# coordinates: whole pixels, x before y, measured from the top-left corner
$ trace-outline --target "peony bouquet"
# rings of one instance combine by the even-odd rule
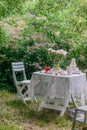
[[[49,48],[48,51],[50,55],[51,55],[53,59],[55,59],[59,61],[61,57],[66,55],[67,53],[67,52],[61,49],[59,50],[55,50],[51,48]]]
[[[59,62],[61,61],[61,58],[67,54],[67,52],[61,49],[59,50],[55,50],[51,48],[50,49],[49,47],[48,52],[51,56],[54,61],[54,68],[58,69]]]

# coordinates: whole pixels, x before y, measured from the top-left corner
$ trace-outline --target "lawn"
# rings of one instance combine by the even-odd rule
[[[5,90],[1,90],[3,91],[0,91],[0,130],[71,130],[71,127],[72,123],[69,119],[67,113],[67,111],[63,117],[61,117],[59,116],[59,112],[54,110],[44,109],[42,111],[38,112],[38,108],[40,101],[32,103],[30,102],[29,101],[27,107],[19,100],[13,101],[15,94],[13,93],[11,93]]]
[[[37,111],[40,101],[34,103],[28,102],[28,106],[27,107],[19,100],[15,101],[13,100],[15,95],[15,94],[9,92],[5,90],[4,91],[0,91],[0,130],[70,130],[72,122],[69,120],[67,114],[66,114],[62,117],[59,116],[59,112],[57,111],[47,109],[43,109],[43,110],[39,112]]]

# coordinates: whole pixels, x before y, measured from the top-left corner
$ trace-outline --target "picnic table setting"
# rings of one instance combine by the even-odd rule
[[[68,107],[69,102],[71,99],[70,97],[72,93],[76,99],[79,100],[82,105],[86,104],[85,103],[86,89],[86,77],[85,73],[81,73],[83,72],[77,67],[76,60],[75,58],[72,58],[69,66],[65,70],[61,68],[60,67],[58,61],[59,63],[59,58],[61,61],[61,58],[67,54],[67,52],[63,50],[57,50],[49,49],[48,51],[54,58],[54,65],[52,69],[50,66],[44,66],[44,68],[40,71],[35,72],[32,74],[30,86],[32,86],[31,89],[31,95],[32,99],[36,97],[40,97],[42,100],[40,105],[39,106],[38,110],[42,110],[42,108],[46,108],[58,110],[60,111],[60,115],[63,116],[65,112],[67,107]]]
[[[32,103],[35,100],[37,102],[39,98],[41,100],[40,104],[39,102],[38,111],[41,111],[43,108],[52,109],[56,110],[60,112],[60,116],[63,116],[65,113],[71,101],[73,102],[75,108],[68,111],[69,113],[68,115],[73,119],[72,130],[75,126],[75,121],[77,120],[77,116],[80,121],[82,117],[83,119],[82,121],[85,123],[87,121],[86,117],[87,113],[87,106],[85,105],[87,92],[86,85],[86,74],[81,71],[77,65],[76,60],[75,58],[72,58],[70,63],[66,68],[66,70],[62,69],[60,66],[60,62],[62,58],[66,56],[67,52],[61,49],[60,50],[48,49],[48,53],[51,55],[54,60],[54,62],[53,67],[45,65],[40,71],[33,72],[30,80],[27,80],[24,66],[23,62],[12,62],[12,67],[14,82],[17,89],[17,93],[15,97],[15,99],[17,98],[21,98],[22,102],[27,106],[27,100],[31,100]],[[16,74],[18,71],[22,71],[24,76],[24,80],[20,81],[17,81]],[[77,107],[76,103],[74,102],[74,98],[76,98],[76,101],[83,105],[82,107]],[[78,116],[77,112],[78,110],[79,114]],[[81,113],[82,111],[84,113]],[[81,112],[79,112],[80,110]]]
[[[75,58],[72,58],[70,65],[68,66],[66,70],[61,69],[58,64],[58,68],[55,68],[55,65],[54,68],[51,68],[50,66],[46,66],[43,68],[44,69],[40,71],[40,72],[48,74],[59,75],[68,75],[77,74],[81,74],[82,73],[81,70],[80,71],[78,67],[77,67]]]
[[[80,68],[78,68],[76,63],[76,59],[74,58],[71,59],[71,62],[69,66],[68,65],[66,70],[63,70],[62,67],[61,69],[59,64],[61,61],[61,59],[67,55],[67,52],[61,49],[60,50],[56,50],[49,48],[51,49],[48,49],[49,54],[51,55],[54,60],[54,65],[52,69],[50,66],[46,66],[43,68],[44,69],[40,71],[43,72],[50,74],[61,75],[65,75],[76,74],[74,73],[79,74],[81,73],[81,70],[78,69]]]
[[[36,130],[87,130],[87,0],[78,0],[80,1],[72,0],[12,0],[0,0],[0,15],[0,66],[0,126],[0,130]]]

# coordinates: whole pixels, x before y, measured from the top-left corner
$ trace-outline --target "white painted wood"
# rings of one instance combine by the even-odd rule
[[[14,99],[20,98],[25,105],[27,105],[26,100],[31,100],[30,97],[30,90],[29,92],[30,86],[30,80],[27,80],[24,66],[23,62],[12,62],[12,70],[14,82],[17,90],[17,94]],[[18,72],[22,72],[23,76],[22,74],[23,78],[23,80],[22,81],[18,81],[17,78],[17,74]]]
[[[80,122],[81,123],[87,124],[87,106],[86,105],[84,106],[79,106],[79,108],[73,96],[72,94],[71,97],[71,98],[75,108],[75,111],[73,119],[72,130],[74,130],[76,122]],[[79,118],[78,116],[78,112],[82,112],[82,114]]]
[[[30,85],[32,90],[31,97],[33,98],[39,96],[37,97],[41,97],[39,98],[43,100],[42,101],[40,105],[38,110],[42,110],[41,109],[46,107],[46,108],[59,110],[60,112],[60,114],[62,117],[66,109],[71,98],[70,97],[71,93],[74,93],[76,97],[80,97],[79,96],[81,97],[79,98],[81,103],[84,104],[85,100],[85,81],[86,83],[85,74],[83,73],[79,74],[65,75],[60,75],[56,76],[55,74],[49,74],[42,72],[34,72],[32,76]],[[81,91],[80,89],[81,87]]]

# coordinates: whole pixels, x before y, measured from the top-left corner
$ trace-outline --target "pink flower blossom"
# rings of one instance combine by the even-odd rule
[[[36,16],[32,14],[28,13],[27,16],[30,18],[35,18]]]
[[[43,17],[36,17],[36,20],[40,21],[38,20],[42,20],[46,21],[47,20],[45,16]]]
[[[35,40],[37,39],[37,36],[33,35],[32,34],[32,39]]]
[[[27,36],[26,39],[28,42],[30,40]]]
[[[40,32],[39,37],[39,39],[42,41],[44,38],[42,34]]]
[[[20,19],[20,21],[19,19],[16,23],[20,25],[22,24],[23,26],[25,23],[25,21]]]
[[[60,35],[60,32],[55,32],[55,35],[58,36]]]

